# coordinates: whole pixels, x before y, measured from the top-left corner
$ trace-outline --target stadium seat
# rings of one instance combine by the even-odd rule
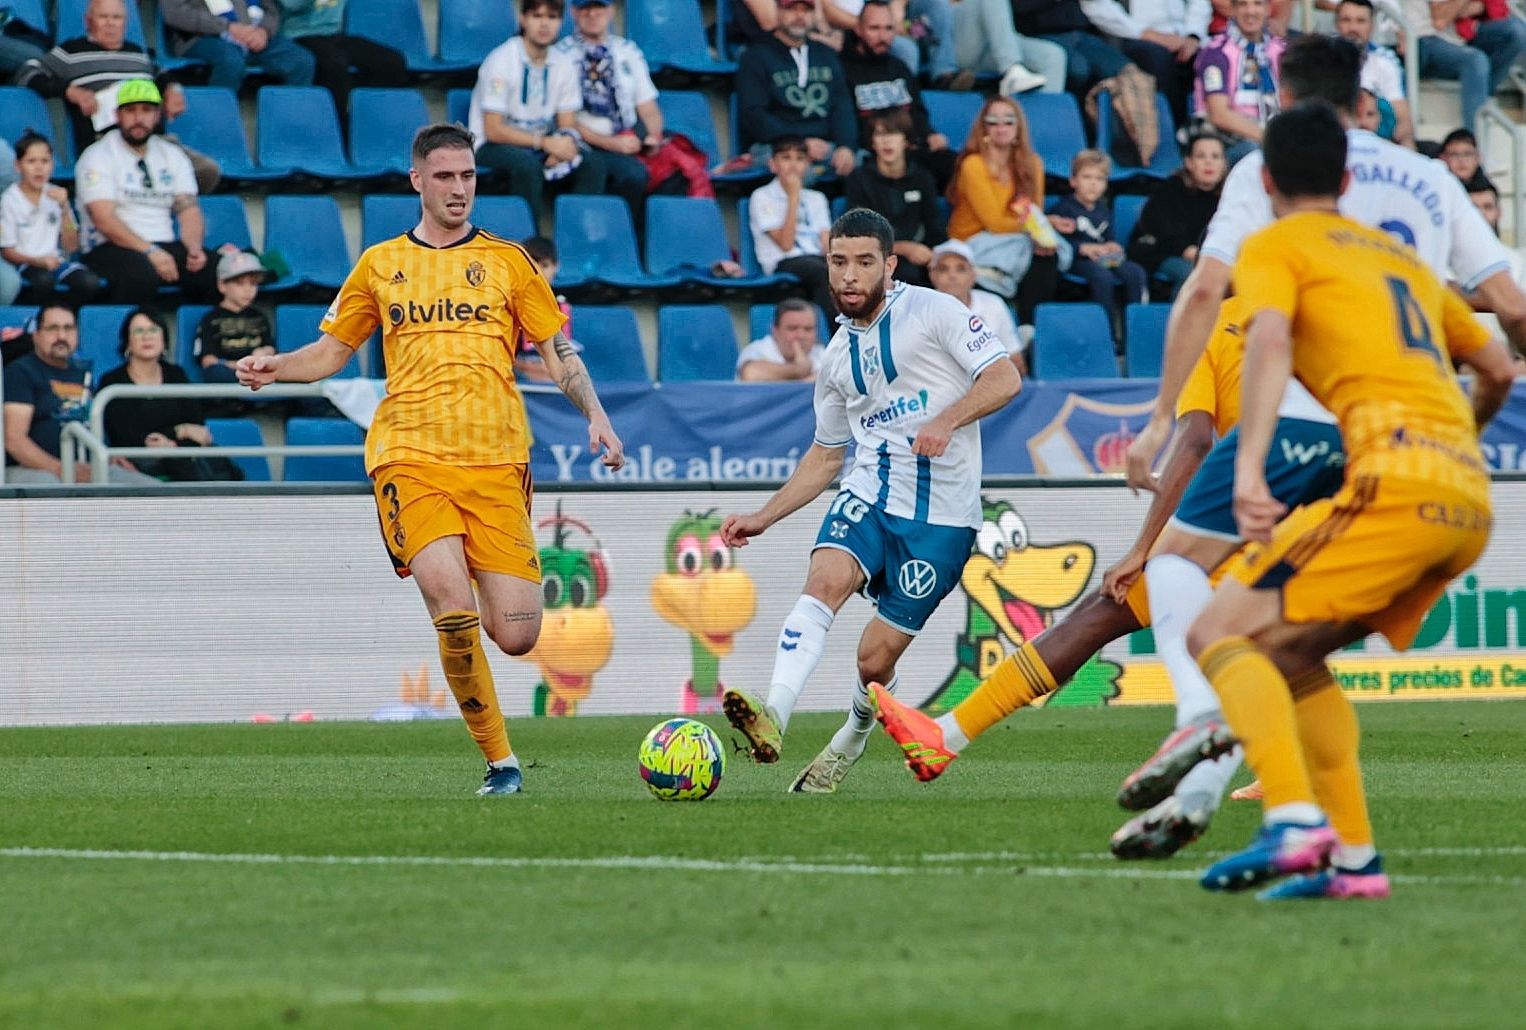
[[[446,104],[447,120],[466,126],[469,122],[470,103],[472,90],[465,88],[453,88],[446,93]]]
[[[667,383],[694,381],[730,381],[734,379],[738,349],[730,313],[726,307],[719,305],[665,305],[658,312],[658,369],[660,381]]]
[[[1168,303],[1129,304],[1125,310],[1125,346],[1126,374],[1131,378],[1157,378],[1161,374],[1167,322],[1172,305]]]
[[[283,482],[353,482],[369,480],[365,472],[363,455],[358,454],[351,456],[313,456],[287,455],[284,461]],[[364,443],[364,431],[348,419],[293,417],[286,421],[286,445],[293,446],[335,445],[360,445]]]
[[[254,420],[246,418],[207,418],[205,424],[211,433],[214,446],[243,446],[256,447],[265,445],[259,426]],[[232,457],[230,460],[242,470],[246,482],[268,482],[272,480],[268,460],[262,455]]]
[[[483,2],[479,0],[437,0],[437,17],[438,58],[448,64],[464,64],[474,68],[479,67],[490,51],[518,32],[516,4],[504,2]]]
[[[620,306],[574,305],[571,316],[574,337],[583,348],[581,357],[595,383],[651,383],[647,367],[637,321],[633,309]]]
[[[733,250],[727,238],[720,207],[714,198],[651,196],[647,201],[646,242],[645,249],[646,267],[652,274],[679,277],[687,281],[721,289],[752,289],[790,282],[785,276],[752,276],[733,278],[712,275],[710,270],[716,262],[733,260]]]
[[[273,195],[266,198],[265,250],[279,252],[289,267],[292,281],[332,289],[339,289],[349,272],[353,261],[346,244],[338,203],[330,196],[295,196]]]
[[[119,351],[121,325],[135,307],[135,305],[87,305],[78,311],[79,344],[75,360],[88,364],[96,382],[105,374],[124,363]]]
[[[362,197],[361,206],[362,236],[362,248],[366,249],[409,230],[417,225],[421,215],[418,195],[404,195],[367,193]]]
[[[174,55],[170,42],[169,32],[157,3],[154,17],[155,27],[155,59],[162,71],[170,72],[188,67],[197,69],[206,68],[206,62],[193,58]]]
[[[921,93],[928,112],[931,131],[946,135],[952,148],[958,150],[962,147],[986,98],[979,92],[926,90]],[[1026,110],[1028,95],[1021,98]]]
[[[265,167],[256,164],[250,157],[237,95],[223,87],[183,87],[186,98],[186,111],[167,126],[168,131],[175,133],[186,145],[217,160],[221,166],[224,179],[233,182],[262,182],[284,178],[290,174],[291,167]]]
[[[760,339],[770,334],[776,305],[770,303],[752,304],[749,310],[749,319],[750,337],[748,342]],[[835,331],[835,326],[822,310],[817,306],[818,322],[818,331],[822,344],[827,343]]]
[[[242,197],[232,194],[202,196],[198,198],[205,225],[205,242],[213,249],[225,243],[231,243],[242,249],[253,250],[252,238]]]
[[[433,122],[423,98],[418,91],[409,89],[355,88],[350,95],[349,152],[354,165],[361,168],[375,168],[389,173],[406,176],[411,168],[411,142],[418,129]],[[484,7],[498,6],[484,3]]]
[[[176,311],[175,328],[176,335],[172,360],[183,368],[192,383],[203,383],[201,366],[193,354],[193,346],[197,327],[203,317],[211,310],[211,306],[186,304]]]
[[[1147,197],[1140,195],[1119,195],[1112,198],[1114,240],[1126,247],[1137,223]]]
[[[627,290],[644,290],[677,285],[681,280],[677,276],[652,276],[641,268],[631,213],[622,197],[567,194],[556,198],[554,210],[556,245],[562,265],[555,285],[568,288],[600,284]]]
[[[280,305],[275,309],[274,330],[277,350],[281,352],[293,351],[318,339],[320,335],[319,326],[327,311],[327,305],[290,303]],[[365,349],[363,345],[338,373],[332,378],[358,378],[361,373],[361,352]]]
[[[48,19],[46,0],[7,0],[7,5],[10,9],[15,20],[46,36],[53,36],[53,31]],[[81,25],[78,32],[67,36],[59,36],[60,40],[83,34],[83,26]]]
[[[1180,168],[1181,160],[1176,139],[1176,130],[1167,98],[1157,92],[1155,99],[1159,129],[1159,145],[1149,165],[1123,164],[1114,148],[1117,138],[1109,90],[1099,94],[1098,104],[1097,147],[1112,157],[1113,167],[1110,178],[1116,182],[1140,178],[1164,179]],[[1129,141],[1125,146],[1131,158],[1137,160],[1138,155]]]
[[[86,36],[84,16],[90,0],[56,0],[56,30],[53,34],[55,43]],[[125,39],[146,48],[146,41],[137,4],[128,2]]]
[[[32,317],[36,315],[39,309],[35,306],[0,305],[0,328],[9,329],[24,329]]]
[[[1036,308],[1032,363],[1034,377],[1043,379],[1080,378],[1115,378],[1119,375],[1107,313],[1099,304],[1083,303],[1042,303]]]
[[[479,193],[475,199],[471,219],[473,224],[502,238],[518,242],[538,234],[527,200],[516,195],[484,195]]]
[[[698,0],[643,0],[639,17],[627,17],[626,34],[640,47],[653,71],[669,68],[692,74],[709,75],[730,75],[736,73],[736,62],[712,57],[706,38],[705,25]]]
[[[351,181],[377,177],[385,171],[379,167],[363,167],[345,158],[342,145],[343,136],[331,94],[319,86],[262,86],[257,97],[256,159],[262,167],[285,167],[324,179]]]
[[[663,115],[665,130],[684,135],[704,153],[712,170],[712,182],[718,184],[753,183],[767,178],[769,174],[766,167],[757,167],[735,172],[719,173],[714,170],[721,162],[718,138],[708,99],[703,93],[679,90],[664,90],[659,93],[658,103]],[[735,146],[736,132],[731,133],[732,146]],[[735,118],[735,102],[732,98],[732,117]]]
[[[1028,93],[1018,99],[1025,113],[1033,147],[1043,161],[1047,176],[1068,180],[1074,155],[1087,146],[1080,108],[1074,96],[1067,93]]]
[[[73,149],[67,139],[61,139],[55,129],[45,101],[30,89],[13,86],[0,86],[0,137],[12,143],[26,130],[31,129],[48,138],[53,144],[56,169],[55,178],[63,180],[72,179]]]
[[[418,0],[368,0],[345,7],[344,32],[375,40],[401,52],[405,57],[409,72],[421,74],[475,70],[481,61],[465,59],[450,61],[437,58],[429,51],[423,16]],[[493,40],[493,47],[505,41],[507,36]]]

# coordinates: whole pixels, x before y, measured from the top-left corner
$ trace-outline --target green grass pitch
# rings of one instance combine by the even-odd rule
[[[758,769],[733,758],[718,794],[701,804],[661,803],[648,796],[635,771],[635,747],[655,718],[520,720],[513,728],[529,791],[519,798],[476,799],[479,761],[459,722],[0,730],[0,1028],[133,1028],[684,1027],[1519,1027],[1526,1001],[1521,965],[1526,874],[1526,702],[1367,705],[1361,711],[1369,788],[1396,895],[1389,902],[1267,904],[1203,892],[1192,879],[1209,855],[1243,845],[1255,826],[1255,805],[1230,804],[1206,839],[1172,862],[1124,865],[1105,855],[1106,838],[1124,816],[1110,801],[1120,779],[1168,729],[1166,710],[1030,711],[986,736],[935,785],[913,783],[881,734],[837,797],[787,797],[783,787],[836,726],[836,716],[797,718],[779,766]]]

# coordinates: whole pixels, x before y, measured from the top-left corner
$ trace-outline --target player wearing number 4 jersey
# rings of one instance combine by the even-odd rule
[[[777,762],[790,714],[824,647],[834,615],[853,593],[861,590],[877,603],[877,618],[866,627],[858,646],[858,676],[848,721],[791,785],[795,792],[831,793],[862,753],[873,723],[865,688],[871,680],[893,685],[896,662],[945,595],[956,585],[982,520],[979,490],[982,461],[977,419],[1007,404],[1021,383],[996,334],[957,300],[931,290],[894,283],[893,230],[880,214],[857,208],[842,215],[830,229],[827,261],[831,289],[841,315],[817,375],[815,441],[788,482],[756,514],[728,516],[720,530],[728,545],[739,547],[818,496],[839,473],[847,443],[855,443],[855,457],[813,545],[805,589],[783,624],[767,699],[730,689],[722,702],[727,719],[748,738],[755,761]]]
[[[528,431],[513,375],[513,357],[520,332],[535,343],[552,378],[589,420],[590,450],[603,449],[604,465],[619,469],[623,452],[582,364],[561,331],[565,320],[548,285],[523,247],[474,228],[469,221],[476,183],[471,134],[458,126],[434,125],[420,130],[412,143],[411,185],[421,194],[422,218],[416,229],[366,250],[325,317],[318,341],[291,353],[243,358],[236,367],[239,381],[255,390],[274,382],[312,382],[338,372],[381,324],[389,387],[367,434],[366,467],[372,476],[385,544],[400,575],[413,575],[435,627],[446,680],[489,767],[479,795],[518,794],[523,774],[512,751],[480,634],[483,627],[502,651],[521,656],[535,645],[541,622],[540,569],[529,513]]]

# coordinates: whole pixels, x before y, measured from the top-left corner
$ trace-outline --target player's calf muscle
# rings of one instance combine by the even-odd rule
[[[1099,591],[1094,591],[1062,620],[1039,634],[1033,644],[1057,683],[1063,684],[1073,677],[1082,665],[1108,643],[1142,627],[1128,606],[1115,603]]]

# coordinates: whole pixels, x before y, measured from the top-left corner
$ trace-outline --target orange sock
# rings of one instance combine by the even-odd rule
[[[474,611],[454,610],[442,613],[433,620],[438,634],[441,660],[446,680],[457,702],[473,738],[490,764],[510,757],[512,751],[487,659],[480,640],[480,616]]]
[[[1314,803],[1314,795],[1306,768],[1295,721],[1294,708],[1287,684],[1271,660],[1246,637],[1228,637],[1213,644],[1199,655],[1198,664],[1218,694],[1226,720],[1243,745],[1247,763],[1259,778],[1265,793],[1264,806],[1268,811],[1286,804]]]
[[[1359,761],[1359,727],[1354,707],[1338,686],[1327,666],[1322,665],[1290,681],[1298,732],[1316,798],[1345,846],[1371,845],[1373,841]]]
[[[968,738],[973,740],[1018,709],[1055,690],[1058,684],[1031,641],[1023,644],[1017,651],[1003,659],[973,693],[954,708],[952,714]]]

